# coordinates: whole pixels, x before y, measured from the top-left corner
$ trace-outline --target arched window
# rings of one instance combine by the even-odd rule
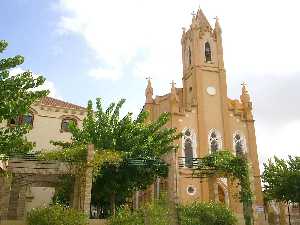
[[[70,122],[74,122],[76,126],[77,124],[77,120],[73,118],[65,117],[67,118],[63,118],[61,124],[61,131],[67,132],[71,131],[69,130],[69,126]]]
[[[189,129],[184,130],[183,133],[183,144],[182,142],[183,150],[183,155],[185,158],[184,163],[186,167],[191,168],[193,165],[193,158],[197,158],[196,157],[195,149],[196,151],[195,135],[192,131],[192,130],[188,128]]]
[[[34,118],[33,114],[30,111],[30,113],[20,116],[18,116],[9,120],[9,125],[11,126],[24,125],[28,125],[33,126],[33,122]]]
[[[213,153],[221,149],[222,147],[222,142],[221,137],[219,133],[216,129],[212,129],[209,133],[209,147],[210,153]]]
[[[26,124],[32,126],[33,126],[33,117],[34,119],[33,114],[29,113],[30,114],[23,115],[22,120],[22,124]]]
[[[245,137],[241,134],[242,133],[238,131],[236,132],[235,133],[233,137],[233,144],[235,152],[237,156],[239,155],[243,155],[245,152],[246,148]]]
[[[206,41],[205,46],[205,62],[211,62],[212,61],[211,48],[211,47],[208,41],[207,43]]]
[[[191,57],[191,50],[189,46],[188,49],[188,61],[190,66],[192,62]]]

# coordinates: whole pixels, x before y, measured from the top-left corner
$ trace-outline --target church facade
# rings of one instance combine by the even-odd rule
[[[202,11],[198,10],[197,14],[193,16],[192,23],[188,30],[183,29],[181,41],[183,69],[182,80],[182,88],[176,88],[173,81],[169,94],[153,97],[153,89],[149,78],[145,93],[146,99],[144,109],[149,111],[151,120],[157,119],[162,112],[169,112],[171,116],[168,126],[176,128],[178,132],[182,132],[183,136],[178,142],[179,149],[166,157],[170,167],[170,171],[168,179],[159,182],[153,189],[167,188],[170,195],[180,203],[184,204],[195,201],[213,201],[222,202],[228,206],[236,213],[243,225],[243,208],[237,196],[239,189],[236,182],[222,178],[211,178],[207,179],[191,178],[192,172],[191,168],[194,159],[206,156],[212,152],[226,150],[230,151],[234,154],[245,154],[250,164],[251,187],[254,194],[253,210],[255,215],[255,224],[265,224],[262,192],[254,123],[251,100],[245,84],[242,85],[240,99],[229,99],[227,95],[226,72],[224,67],[221,28],[217,18],[214,28],[212,28]]]

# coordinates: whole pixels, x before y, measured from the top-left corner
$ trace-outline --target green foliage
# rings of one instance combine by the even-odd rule
[[[27,215],[27,224],[30,225],[88,225],[88,221],[86,216],[85,214],[75,210],[75,209],[65,207],[58,205],[54,205],[49,207],[32,209]]]
[[[116,215],[110,218],[108,225],[142,225],[146,224],[151,225],[172,225],[172,217],[175,217],[171,212],[170,207],[170,203],[163,199],[155,201],[151,203],[147,204],[136,210],[131,210],[127,207],[121,207],[116,214]],[[196,203],[196,202],[190,205],[179,206],[177,209],[179,214],[179,224],[182,225],[236,225],[237,221],[233,213],[227,208],[224,205],[215,203]]]
[[[171,225],[170,220],[170,216],[171,216],[168,204],[165,200],[157,200],[153,202],[148,204],[136,210],[132,211],[127,207],[122,207],[118,210],[117,214],[109,219],[109,225],[142,225],[146,224],[151,225]]]
[[[140,225],[144,225],[144,218],[143,214],[141,210],[135,210],[133,211],[129,209],[131,208],[125,207],[121,207],[118,211],[116,215],[111,218],[110,219],[108,224],[111,225],[133,225],[131,224]]]
[[[202,159],[198,165],[198,168],[194,171],[194,176],[203,177],[219,175],[220,176],[230,177],[239,180],[239,185],[240,183],[241,189],[239,195],[240,201],[243,203],[244,217],[246,225],[251,225],[253,216],[252,207],[252,194],[250,186],[249,173],[248,164],[246,158],[243,156],[235,156],[228,151],[218,151],[207,156]]]
[[[98,168],[94,170],[94,180],[92,190],[92,204],[97,206],[110,205],[113,201],[119,204],[124,203],[126,198],[131,196],[134,191],[144,189],[155,181],[158,176],[166,176],[168,170],[167,165],[161,162],[161,157],[167,153],[177,148],[172,142],[181,136],[175,134],[177,130],[164,127],[169,119],[169,114],[162,114],[157,121],[152,122],[148,121],[148,112],[141,112],[137,118],[133,119],[131,113],[120,119],[120,109],[126,100],[121,100],[117,104],[113,103],[104,111],[100,98],[96,102],[96,110],[93,112],[93,106],[91,101],[88,102],[88,110],[87,117],[84,119],[82,128],[76,127],[75,124],[70,124],[70,131],[72,134],[72,143],[57,143],[62,146],[64,151],[68,151],[74,147],[81,146],[85,146],[90,143],[94,144],[96,152],[95,159]],[[139,159],[143,164],[135,165],[132,163],[133,159]],[[62,155],[56,159],[64,158],[67,153],[58,153]],[[108,159],[103,161],[104,158]]]
[[[23,63],[24,59],[22,56],[19,55],[9,58],[0,59],[0,123],[6,120],[9,120],[15,118],[28,112],[30,105],[40,98],[47,95],[49,91],[36,91],[35,89],[44,83],[45,79],[41,76],[34,78],[32,73],[28,71],[12,76],[9,71],[11,69]],[[16,126],[7,128],[5,127],[0,128],[0,154],[7,155],[22,154],[27,152],[32,149],[33,145],[32,143],[28,142],[24,136],[29,131],[30,127],[18,125]],[[8,45],[6,41],[0,40],[0,54],[4,51]]]
[[[40,152],[38,155],[38,159],[47,161],[52,160],[57,160],[69,163],[70,170],[75,169],[78,173],[82,172],[87,165],[87,145],[79,144],[78,143],[74,144],[59,142],[52,142],[54,145],[63,147],[60,149]],[[98,151],[96,148],[95,154],[93,159],[90,163],[93,167],[93,174],[96,176],[99,172],[104,164],[106,163],[117,166],[122,160],[122,157],[121,153],[111,150],[104,150]]]
[[[179,215],[180,225],[235,225],[237,224],[237,220],[232,212],[222,204],[214,203],[195,202],[194,204],[179,207]]]
[[[74,177],[70,176],[63,176],[61,177],[60,177],[59,181],[56,187],[55,188],[55,193],[52,198],[52,202],[53,204],[57,204],[65,206],[71,206],[71,194],[73,194],[74,184]]]
[[[274,156],[274,162],[270,159],[268,163],[264,163],[264,171],[262,177],[264,183],[265,195],[268,200],[274,200],[278,201],[300,203],[300,157],[291,157],[290,155],[288,160],[280,159]]]

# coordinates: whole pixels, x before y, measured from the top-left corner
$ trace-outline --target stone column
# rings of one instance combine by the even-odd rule
[[[11,187],[9,203],[7,218],[10,219],[18,219],[23,217],[24,216],[25,202],[25,187],[23,187],[22,182],[23,178],[20,176],[15,175],[12,179],[12,183]]]
[[[89,144],[88,146],[87,163],[87,167],[85,172],[85,176],[84,191],[83,211],[89,215],[90,213],[91,194],[92,187],[93,169],[92,162],[94,158],[94,146],[93,144]]]
[[[7,219],[8,210],[9,206],[10,194],[11,184],[12,178],[8,176],[2,175],[4,176],[0,177],[0,221],[3,220]]]
[[[75,175],[74,180],[73,196],[72,201],[72,206],[74,209],[78,209],[78,210],[80,209],[79,204],[80,206],[79,202],[80,194],[80,177],[77,175]]]
[[[90,215],[90,209],[91,195],[93,170],[92,161],[94,157],[94,145],[89,143],[88,148],[87,159],[87,163],[83,173],[78,176],[78,175],[75,176],[74,187],[74,191],[72,203],[72,207],[74,208],[82,211],[89,215]]]

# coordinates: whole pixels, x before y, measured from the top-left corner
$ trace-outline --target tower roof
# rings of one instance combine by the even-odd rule
[[[211,26],[203,12],[202,9],[199,8],[196,15],[193,16],[193,18],[192,25],[197,26],[203,29],[210,30],[212,30]]]

